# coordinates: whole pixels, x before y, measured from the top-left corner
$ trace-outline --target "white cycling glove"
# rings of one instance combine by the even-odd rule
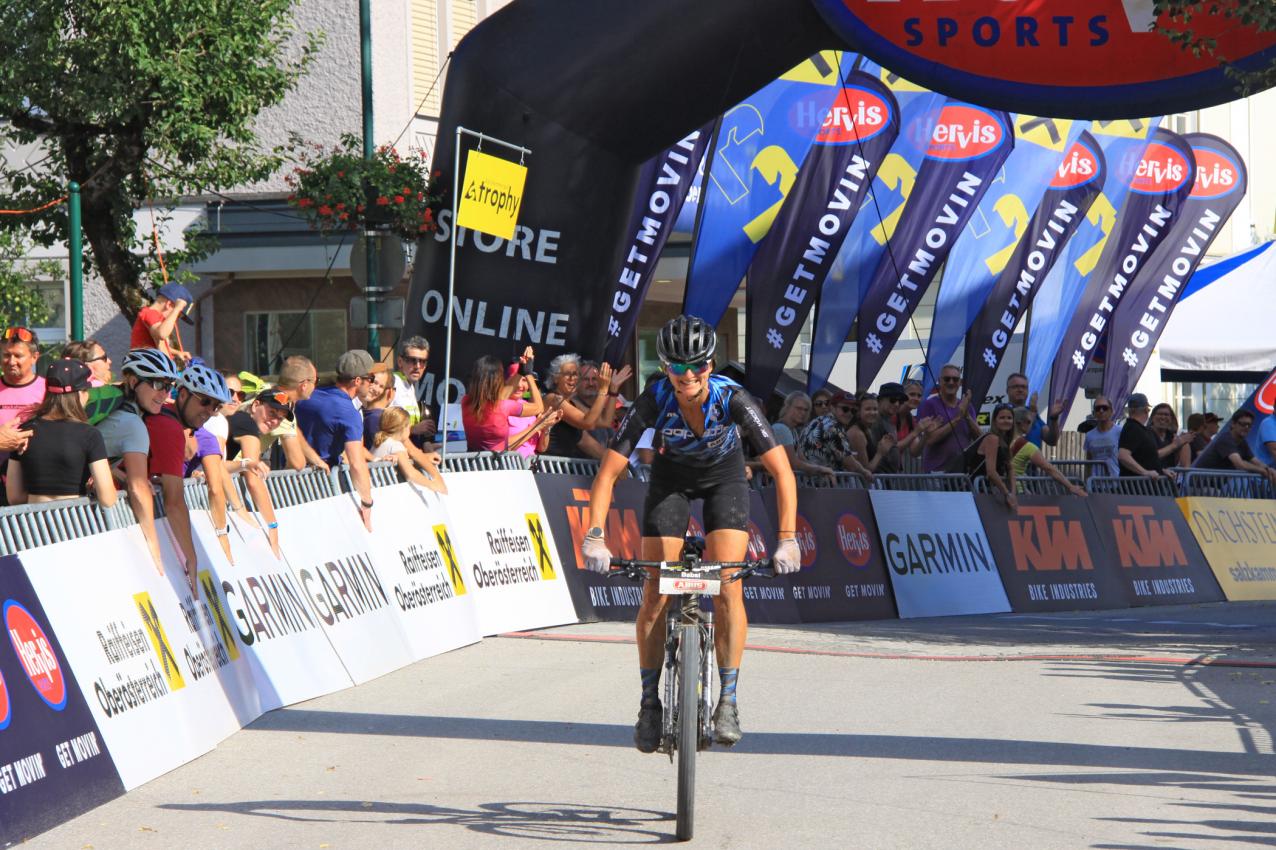
[[[603,539],[586,536],[581,546],[581,553],[584,559],[586,568],[592,571],[603,574],[609,573],[611,568],[611,555]]]
[[[796,540],[790,538],[779,541],[772,558],[772,565],[776,574],[787,574],[797,572],[801,567],[801,552]]]

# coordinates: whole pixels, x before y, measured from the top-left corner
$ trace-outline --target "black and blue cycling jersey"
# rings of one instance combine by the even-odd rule
[[[627,456],[631,454],[646,428],[654,428],[662,457],[695,467],[710,467],[740,451],[742,438],[747,441],[751,452],[757,456],[776,446],[777,442],[759,405],[739,384],[722,375],[712,374],[708,377],[708,395],[703,405],[704,425],[703,432],[697,436],[682,416],[673,387],[667,377],[656,382],[637,399],[626,416],[609,448]]]

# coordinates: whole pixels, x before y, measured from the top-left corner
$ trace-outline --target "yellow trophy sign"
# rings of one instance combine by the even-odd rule
[[[486,154],[478,150],[470,150],[467,155],[457,218],[459,226],[509,240],[514,237],[518,213],[521,206],[528,168],[521,164]]]

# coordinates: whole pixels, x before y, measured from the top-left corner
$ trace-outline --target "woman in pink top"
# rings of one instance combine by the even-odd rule
[[[516,369],[507,375],[504,365],[494,356],[486,355],[476,360],[467,383],[467,394],[461,398],[462,416],[468,450],[505,452],[511,433],[509,417],[538,416],[544,409],[544,403],[534,378],[529,376],[528,385],[531,396],[530,402],[511,398],[519,383],[520,377]],[[533,354],[530,345],[519,360],[525,364],[532,360]]]

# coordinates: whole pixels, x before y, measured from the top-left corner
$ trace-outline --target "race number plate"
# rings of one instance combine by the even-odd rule
[[[712,596],[720,595],[721,575],[719,570],[687,571],[675,569],[661,569],[659,581],[659,592],[663,595],[677,595],[700,594]]]

